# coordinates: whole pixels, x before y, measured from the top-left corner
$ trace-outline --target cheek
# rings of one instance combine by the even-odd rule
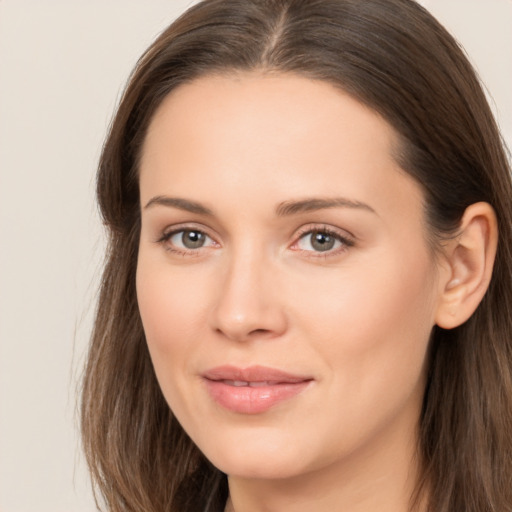
[[[389,257],[378,257],[373,267],[364,265],[364,271],[358,271],[355,267],[339,273],[337,277],[316,285],[316,293],[311,285],[302,295],[301,313],[294,313],[301,330],[314,347],[314,354],[309,358],[322,360],[329,404],[341,404],[337,408],[329,407],[331,412],[322,425],[325,430],[324,436],[334,439],[329,449],[344,451],[362,443],[385,425],[390,425],[398,418],[408,417],[412,423],[417,420],[423,395],[426,355],[432,324],[434,305],[432,287],[435,274],[430,261],[422,254],[415,254],[414,265],[405,265],[396,254]],[[322,411],[313,411],[310,416],[320,421]]]
[[[159,373],[160,366],[164,364],[180,365],[182,361],[180,356],[185,357],[187,351],[193,349],[194,335],[199,326],[204,325],[206,320],[202,306],[207,301],[204,295],[206,286],[197,287],[197,278],[185,272],[172,272],[168,265],[155,262],[141,254],[139,258],[136,283],[138,304],[146,338],[156,372]]]
[[[419,251],[383,251],[372,258],[372,264],[347,266],[323,282],[316,282],[314,287],[305,280],[302,284],[305,291],[301,296],[301,312],[296,311],[294,316],[300,324],[301,329],[314,344],[332,370],[333,377],[347,382],[341,388],[349,387],[354,393],[366,385],[376,388],[404,384],[413,385],[421,375],[430,334],[434,321],[434,305],[435,269],[427,254]]]
[[[191,372],[190,362],[203,337],[197,335],[197,330],[205,325],[206,319],[201,307],[205,302],[205,287],[198,288],[196,278],[184,272],[173,272],[167,262],[148,257],[140,251],[137,272],[137,300],[147,343],[155,374],[165,399],[177,417],[186,418],[193,415],[190,405],[189,395]]]

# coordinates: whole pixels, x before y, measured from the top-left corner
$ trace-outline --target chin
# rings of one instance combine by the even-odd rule
[[[241,435],[226,434],[224,443],[220,438],[215,442],[210,441],[204,446],[198,443],[199,448],[215,467],[228,475],[242,478],[261,479],[282,479],[291,478],[307,471],[307,458],[302,450],[297,450],[298,444],[282,433],[266,432],[262,429],[256,429],[251,433],[245,432]]]
[[[244,460],[229,458],[217,461],[211,461],[216,467],[229,476],[246,479],[269,480],[287,479],[292,478],[302,473],[298,466],[298,462],[285,461],[280,458],[264,458],[260,457],[248,458]]]

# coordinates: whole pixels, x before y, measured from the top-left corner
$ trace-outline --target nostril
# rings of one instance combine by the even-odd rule
[[[247,341],[251,339],[264,338],[272,335],[272,330],[268,329],[260,328],[246,331],[245,333],[240,331],[228,330],[229,329],[224,330],[221,328],[217,328],[216,332],[222,335],[226,336],[231,339],[239,341]]]
[[[264,329],[255,329],[249,333],[250,335],[255,334],[264,334],[269,332],[268,330]]]

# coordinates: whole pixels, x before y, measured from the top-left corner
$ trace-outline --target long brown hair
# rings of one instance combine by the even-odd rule
[[[110,241],[83,386],[81,421],[84,448],[96,488],[111,512],[222,511],[227,497],[226,477],[206,460],[179,425],[160,392],[147,349],[136,300],[135,279],[140,222],[138,160],[148,124],[164,97],[178,85],[208,74],[253,69],[297,74],[331,83],[381,114],[398,132],[402,142],[396,154],[399,164],[423,186],[432,243],[457,229],[464,210],[472,203],[485,200],[496,210],[500,236],[493,277],[488,291],[473,317],[453,331],[435,327],[431,339],[428,379],[419,429],[419,449],[422,471],[415,498],[427,496],[429,512],[512,512],[512,185],[504,146],[474,70],[456,42],[437,21],[413,0],[206,0],[192,7],[157,38],[139,61],[129,81],[104,146],[98,171],[97,196]]]

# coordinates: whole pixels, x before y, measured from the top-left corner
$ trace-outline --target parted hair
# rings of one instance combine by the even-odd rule
[[[141,149],[150,121],[164,98],[177,86],[210,74],[257,70],[270,73],[288,73],[328,82],[379,113],[397,132],[400,143],[394,155],[401,168],[422,186],[430,240],[434,247],[457,230],[466,207],[481,200],[491,204],[498,218],[499,240],[493,276],[484,299],[470,319],[452,331],[434,327],[429,346],[428,375],[418,432],[421,471],[415,494],[411,498],[411,511],[420,500],[426,500],[429,512],[512,512],[512,191],[509,158],[476,73],[456,40],[424,9],[412,0],[205,0],[193,6],[163,32],[138,61],[122,97],[103,148],[97,176],[97,198],[108,236],[108,247],[82,389],[81,422],[83,445],[99,503],[112,512],[222,512],[227,498],[227,477],[207,461],[178,423],[160,391],[150,359],[138,309],[135,284],[140,225],[138,170]]]

